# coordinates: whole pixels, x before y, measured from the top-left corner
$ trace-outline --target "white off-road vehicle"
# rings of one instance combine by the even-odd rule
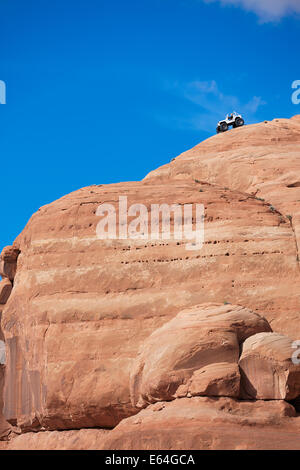
[[[231,125],[234,128],[243,126],[245,122],[241,115],[235,112],[232,113],[227,115],[225,119],[221,121],[218,122],[217,131],[217,133],[224,132],[228,130]]]

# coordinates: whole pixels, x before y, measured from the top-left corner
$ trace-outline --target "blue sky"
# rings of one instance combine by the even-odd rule
[[[10,244],[25,226],[29,218],[39,207],[83,186],[140,179],[153,169],[168,162],[175,156],[215,133],[216,122],[228,111],[236,110],[244,114],[247,123],[300,114],[300,107],[291,103],[292,82],[300,78],[300,6],[297,0],[27,0],[0,0],[0,44],[0,80],[5,81],[7,89],[6,105],[0,104],[1,198],[1,220],[0,247]]]

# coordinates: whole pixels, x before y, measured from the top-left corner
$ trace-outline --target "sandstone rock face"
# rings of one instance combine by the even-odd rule
[[[299,205],[297,201],[299,197],[300,186],[299,182],[300,164],[298,156],[300,148],[300,120],[298,116],[291,119],[276,119],[270,122],[262,123],[246,126],[221,135],[214,136],[179,156],[171,163],[151,172],[146,178],[147,181],[162,180],[182,179],[183,175],[187,178],[197,178],[211,184],[225,186],[233,190],[240,190],[264,199],[275,207],[281,209],[284,215],[288,214],[295,215],[299,213]]]
[[[299,433],[300,429],[300,419],[295,417],[295,409],[284,401],[271,401],[243,402],[228,398],[217,398],[196,397],[178,399],[171,402],[163,402],[152,405],[143,410],[136,416],[125,419],[103,439],[101,448],[110,450],[123,449],[167,450],[171,449],[182,450],[186,449],[197,450],[245,450],[300,449]]]
[[[283,335],[276,333],[261,333],[250,337],[244,342],[241,357],[239,363],[243,379],[242,383],[245,396],[249,398],[262,399],[280,399],[291,400],[300,396],[300,365],[293,364],[292,359],[294,350],[292,346],[293,341],[289,338]]]
[[[209,365],[215,365],[222,362],[233,363],[237,365],[239,356],[239,344],[249,336],[262,331],[271,331],[269,324],[265,319],[249,310],[238,306],[208,304],[191,308],[180,313],[173,319],[151,334],[142,346],[131,375],[131,396],[132,404],[138,407],[143,407],[150,403],[158,401],[169,400],[175,397],[178,387],[187,384],[193,373]],[[203,386],[202,394],[206,387],[215,385],[209,383],[209,372],[203,371],[193,379],[197,384],[191,385],[194,392],[199,387]],[[235,369],[234,378],[234,397],[239,389],[239,374]],[[204,381],[202,385],[199,383],[204,374]],[[216,379],[223,379],[217,375]],[[229,374],[231,377],[232,369]]]
[[[179,156],[172,162],[150,173],[144,181],[150,182],[164,181],[166,185],[183,178],[192,181],[196,179],[204,185],[211,185],[244,192],[259,200],[273,213],[277,215],[279,225],[288,218],[294,238],[296,257],[300,260],[299,252],[300,242],[300,161],[299,157],[300,149],[300,119],[298,115],[290,119],[277,119],[243,127],[212,137]],[[291,304],[286,307],[285,314],[273,317],[272,322],[273,329],[298,339],[300,335],[299,326],[295,326],[297,315]],[[296,293],[294,307],[298,302],[298,297]],[[295,280],[299,286],[299,273]]]
[[[291,311],[296,318],[299,313],[298,264],[296,260],[294,236],[288,221],[278,225],[278,217],[259,201],[242,194],[208,186],[200,193],[198,183],[181,181],[168,187],[164,184],[132,183],[85,188],[40,209],[32,218],[15,243],[20,252],[12,293],[3,311],[2,326],[5,334],[7,349],[7,366],[4,413],[9,421],[27,429],[43,426],[50,429],[72,429],[84,427],[113,427],[122,419],[136,412],[130,401],[129,378],[133,362],[141,345],[150,334],[185,308],[206,302],[241,304],[272,319]],[[128,196],[128,207],[133,203],[204,203],[206,208],[205,245],[200,251],[187,251],[185,243],[174,240],[99,240],[95,234],[99,219],[95,213],[100,203],[115,203],[117,211],[120,193]]]
[[[247,126],[211,138],[150,175],[144,181],[83,188],[41,208],[31,219],[12,247],[3,250],[0,262],[0,275],[12,283],[13,289],[5,304],[0,304],[2,328],[6,346],[6,363],[4,399],[4,414],[10,423],[19,425],[22,430],[62,430],[99,427],[112,428],[125,418],[140,412],[130,399],[130,377],[139,351],[143,351],[151,334],[174,319],[178,313],[201,304],[238,305],[265,316],[273,330],[297,340],[300,336],[300,278],[298,249],[300,228],[298,221],[299,203],[299,176],[300,120],[292,119]],[[106,203],[113,204],[119,218],[118,205],[119,195],[128,197],[128,204],[143,203],[149,209],[151,204],[203,204],[205,208],[205,243],[200,251],[186,251],[186,243],[173,240],[137,240],[129,239],[99,240],[96,235],[98,205]],[[250,328],[246,335],[239,336],[238,317],[236,327],[228,324],[215,332],[211,350],[217,359],[214,373],[210,361],[200,362],[187,373],[185,366],[178,370],[184,371],[179,386],[187,386],[187,394],[215,393],[235,395],[238,378],[232,369],[238,358],[237,338],[240,343],[258,331]],[[227,350],[220,340],[221,333],[231,347]],[[217,349],[226,351],[225,357],[218,358]],[[229,439],[221,445],[236,445]],[[172,400],[175,406],[185,398]],[[281,442],[276,429],[273,438]],[[220,369],[220,362],[230,364]],[[164,399],[159,391],[158,400]],[[172,343],[165,345],[172,350]]]

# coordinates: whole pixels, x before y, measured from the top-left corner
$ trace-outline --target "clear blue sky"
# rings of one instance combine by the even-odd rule
[[[247,8],[249,0],[4,0],[0,0],[0,77],[7,85],[7,104],[0,105],[1,191],[1,220],[0,247],[10,244],[24,227],[32,213],[40,207],[72,191],[88,185],[141,179],[150,171],[215,133],[216,121],[233,108],[243,113],[248,123],[276,117],[289,117],[300,112],[300,107],[291,103],[291,83],[300,77],[300,21],[295,0],[273,0],[274,12],[270,0],[260,0],[256,6]]]

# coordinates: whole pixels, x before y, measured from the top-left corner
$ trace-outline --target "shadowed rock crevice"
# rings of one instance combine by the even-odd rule
[[[3,397],[5,381],[7,356],[5,337],[2,328],[2,315],[6,305],[12,292],[17,266],[17,261],[20,251],[14,247],[9,246],[4,248],[0,256],[0,275],[2,279],[0,283],[0,440],[7,440],[12,432],[12,429],[8,421],[3,417],[3,405],[4,407]]]

